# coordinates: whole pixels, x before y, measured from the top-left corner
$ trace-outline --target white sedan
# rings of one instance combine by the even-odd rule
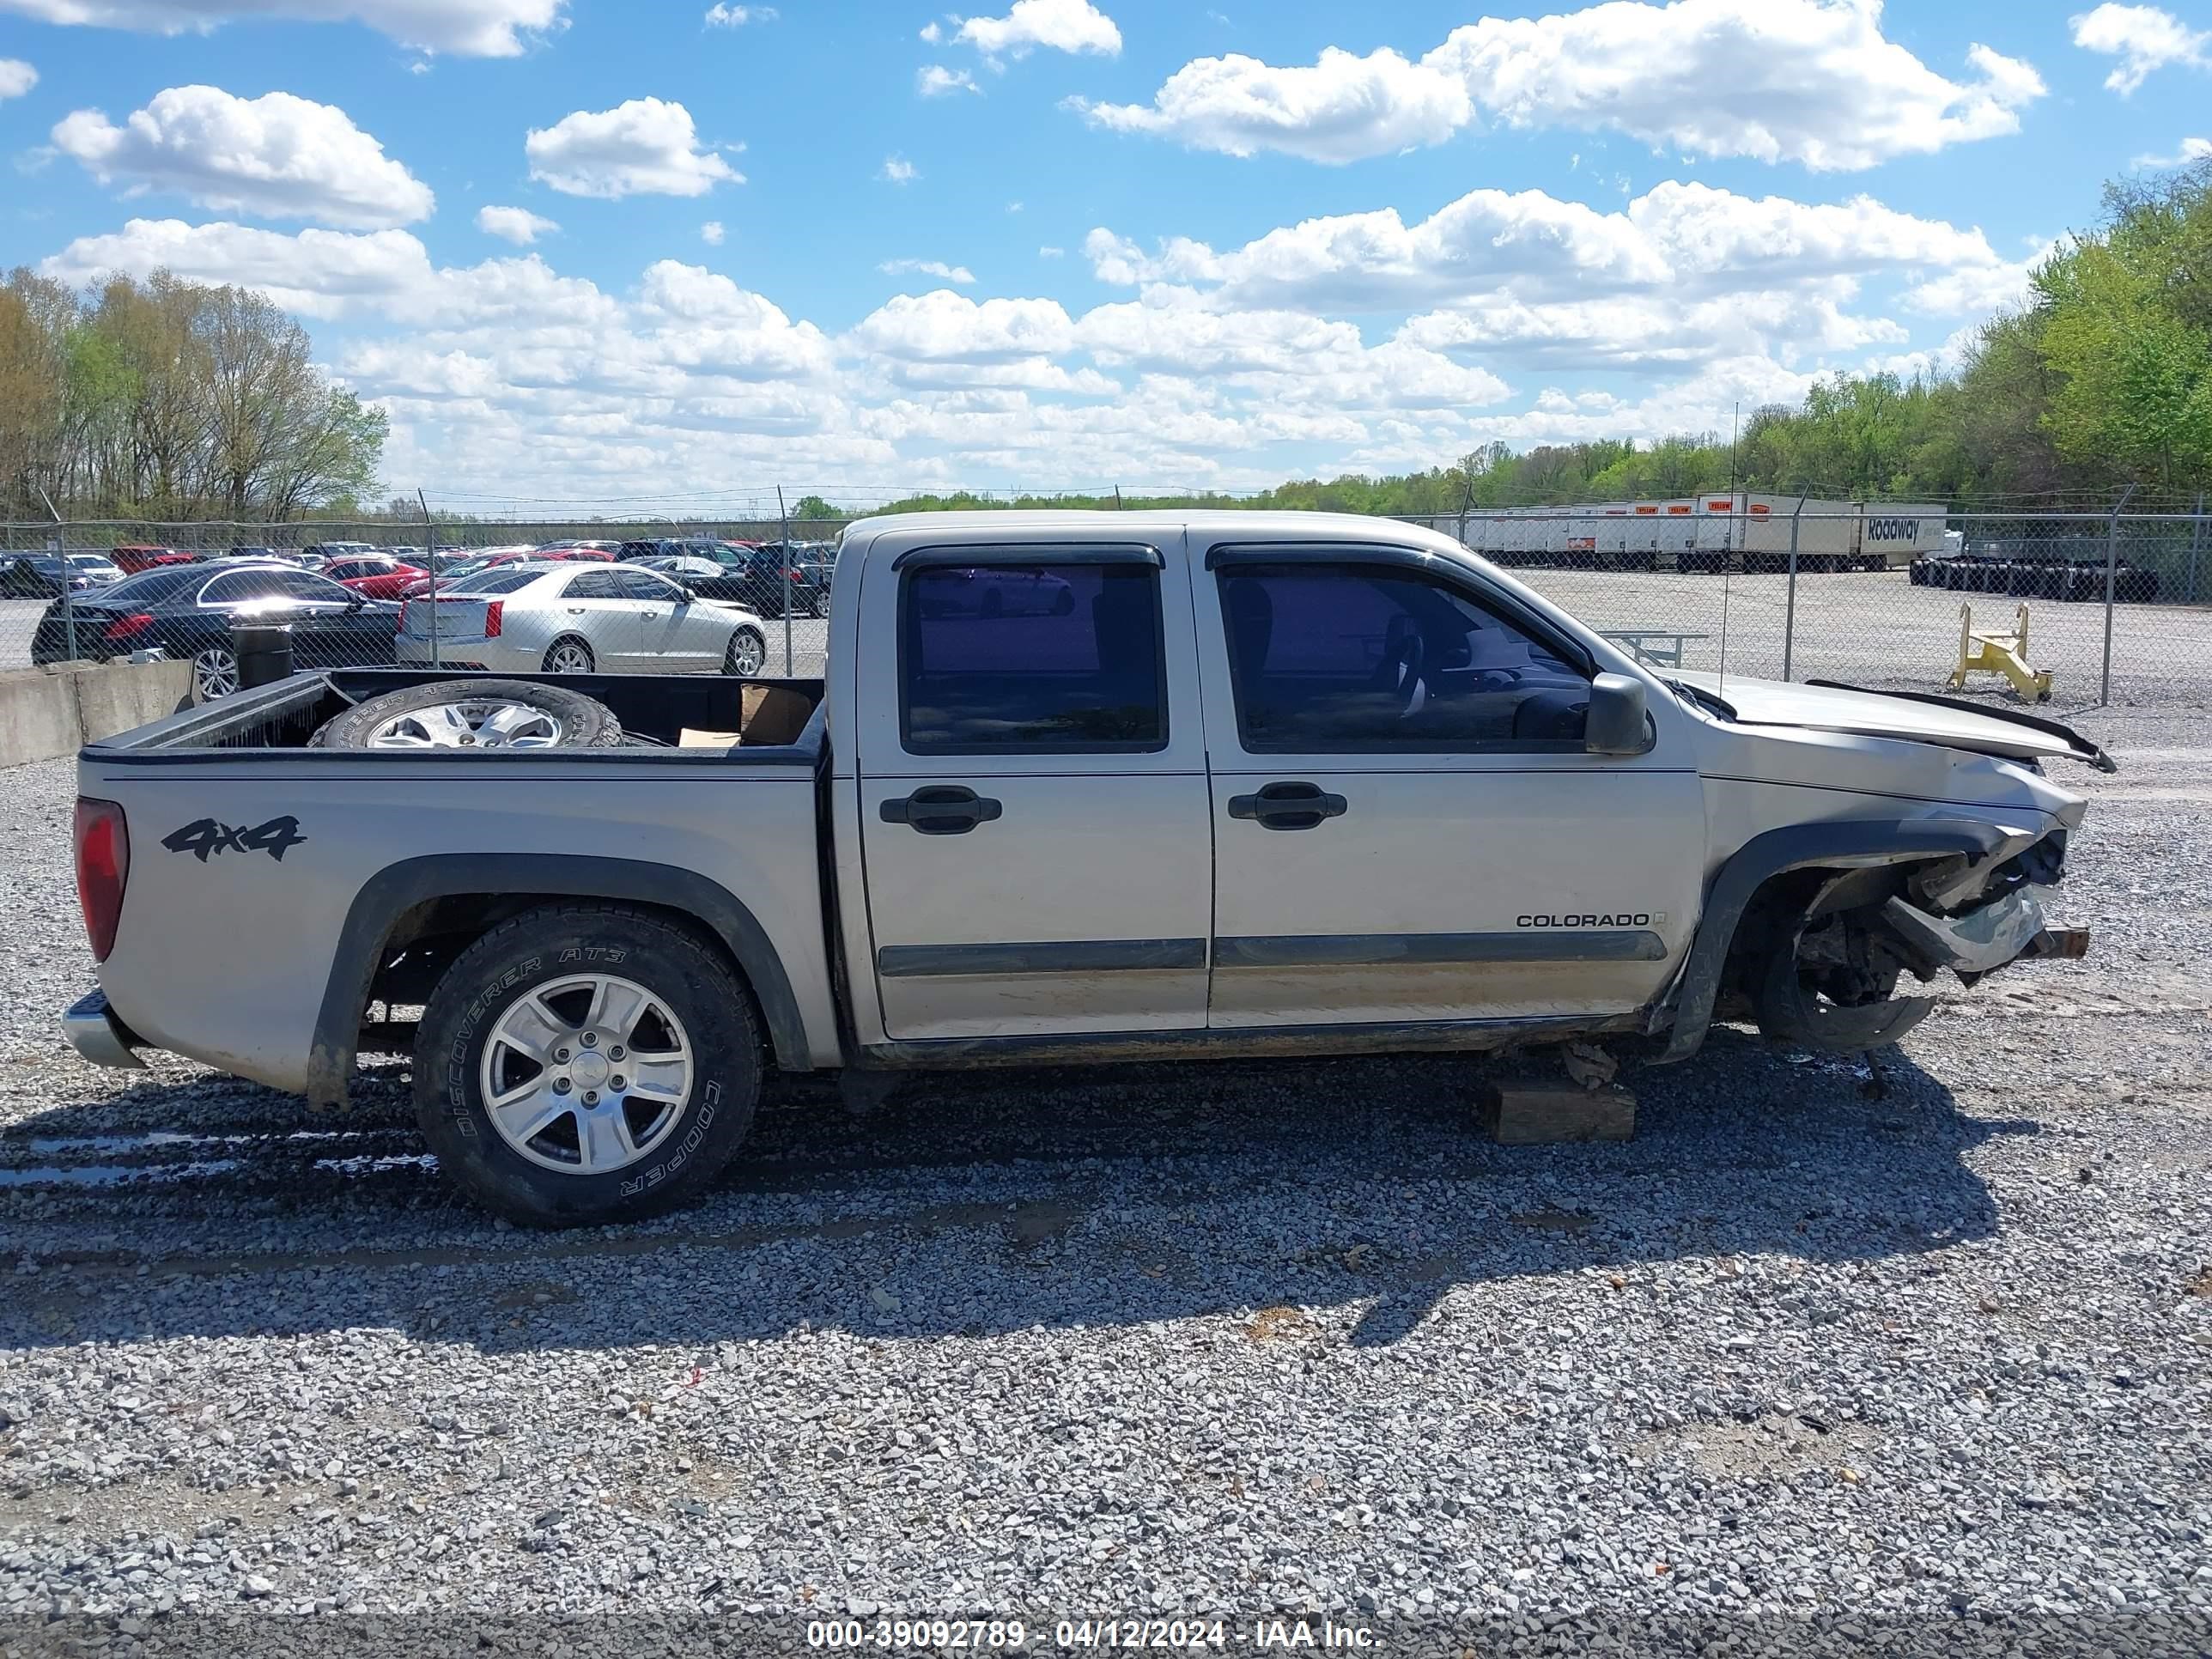
[[[572,561],[520,563],[486,569],[439,591],[435,603],[420,597],[405,601],[398,626],[396,659],[402,665],[438,665],[505,672],[591,673],[718,672],[746,678],[761,672],[767,660],[766,629],[760,617],[733,605],[696,597],[678,582],[633,565]]]

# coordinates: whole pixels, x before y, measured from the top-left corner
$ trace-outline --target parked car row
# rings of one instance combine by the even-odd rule
[[[767,664],[767,632],[759,615],[653,571],[607,559],[605,550],[556,549],[548,557],[502,557],[441,586],[433,602],[427,572],[356,557],[334,561],[320,574],[276,561],[196,561],[159,566],[52,601],[37,623],[32,645],[32,662],[103,661],[150,649],[191,663],[195,695],[203,701],[237,690],[240,670],[231,630],[240,622],[283,622],[291,625],[295,662],[301,669],[424,665],[546,673],[717,672],[757,675]]]
[[[60,554],[34,552],[6,556],[0,562],[0,598],[53,598],[100,589],[123,580],[125,573],[106,554],[70,550]]]
[[[2105,562],[2060,559],[2014,559],[1969,553],[1916,561],[1908,567],[1908,580],[1912,586],[2073,602],[2101,601],[2106,594],[2107,571]],[[2120,560],[2112,568],[2112,586],[2117,602],[2155,602],[2160,588],[2158,573]]]
[[[827,614],[829,585],[826,577],[818,580],[797,556],[797,546],[698,538],[638,538],[621,544],[619,556],[625,562],[643,565],[689,582],[704,597],[739,604],[762,616],[781,617],[787,614],[818,617]]]

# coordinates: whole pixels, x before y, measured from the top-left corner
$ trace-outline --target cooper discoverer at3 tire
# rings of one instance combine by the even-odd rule
[[[503,922],[462,953],[440,981],[426,1009],[416,1044],[415,1090],[417,1121],[442,1170],[470,1198],[518,1224],[557,1227],[636,1219],[678,1208],[696,1199],[727,1163],[750,1130],[765,1068],[761,1028],[750,995],[714,947],[681,926],[619,904],[547,905]]]

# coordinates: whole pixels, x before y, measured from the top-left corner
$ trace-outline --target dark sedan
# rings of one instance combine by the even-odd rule
[[[682,578],[700,597],[732,602],[763,617],[781,617],[785,612],[787,592],[793,615],[817,617],[826,614],[827,594],[796,565],[787,562],[777,551],[754,544],[701,538],[655,538],[623,543],[621,556],[629,563],[659,559],[700,560],[716,567],[717,574],[695,574]]]
[[[65,589],[79,593],[104,589],[121,579],[122,573],[104,555],[31,553],[0,556],[0,596],[16,598],[56,598]]]
[[[101,661],[151,649],[192,663],[195,696],[202,701],[236,690],[240,679],[229,629],[234,622],[285,622],[292,625],[295,665],[301,668],[392,665],[398,605],[368,599],[319,575],[284,566],[191,565],[151,569],[103,590],[73,599],[75,638],[72,653],[69,620],[59,600],[48,606],[38,623],[31,651],[34,665],[76,659]]]

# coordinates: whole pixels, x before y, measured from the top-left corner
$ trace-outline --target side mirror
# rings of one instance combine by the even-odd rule
[[[679,587],[680,602],[686,604],[696,602],[698,598],[696,592],[687,585]]]
[[[1642,681],[1626,674],[1606,672],[1597,675],[1591,686],[1585,729],[1585,752],[1603,755],[1632,755],[1643,752],[1647,744],[1645,688]]]

